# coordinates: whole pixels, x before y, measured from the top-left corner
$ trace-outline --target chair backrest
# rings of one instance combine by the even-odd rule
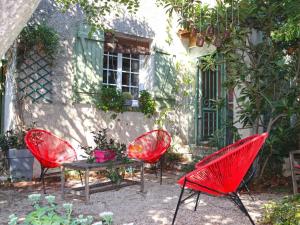
[[[167,131],[163,130],[153,130],[143,134],[137,138],[132,142],[129,144],[127,149],[128,157],[131,158],[138,159],[148,163],[153,163],[157,162],[160,158],[167,150],[170,146],[171,141],[171,137],[169,133]]]
[[[71,162],[77,159],[76,151],[74,149],[68,142],[54,135],[50,132],[45,130],[39,129],[32,129],[27,132],[25,136],[25,142],[28,148],[41,164],[44,168],[52,168],[59,167],[63,163],[67,162]]]
[[[239,186],[241,182],[257,155],[268,135],[267,132],[259,135],[255,135],[239,141],[238,142],[226,147],[207,157],[202,161],[199,162],[196,169],[183,177],[177,182],[181,185],[183,185],[185,178],[187,181],[186,186],[193,189],[215,195],[220,195],[235,192]]]
[[[202,160],[195,164],[196,169],[197,168],[208,163],[209,162],[235,149],[240,146],[246,142],[255,138],[259,136],[259,134],[254,134],[256,135],[249,136],[245,138],[238,140],[234,143],[224,147],[221,149],[203,158]]]

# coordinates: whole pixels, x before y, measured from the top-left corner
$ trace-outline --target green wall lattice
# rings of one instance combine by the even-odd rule
[[[47,56],[40,54],[36,51],[31,51],[22,62],[18,70],[18,76],[17,81],[21,99],[29,97],[33,103],[35,102],[42,101],[50,103],[53,101],[51,100],[52,94],[52,74],[50,65]]]

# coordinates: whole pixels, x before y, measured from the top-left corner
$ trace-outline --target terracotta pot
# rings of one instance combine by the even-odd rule
[[[200,35],[197,35],[196,45],[199,47],[203,47],[205,40],[204,36]]]
[[[184,29],[179,29],[179,31],[177,33],[180,38],[181,39],[185,38],[189,38],[190,36],[190,32],[188,30]]]
[[[229,30],[225,30],[224,33],[224,39],[226,39],[230,38],[230,31]]]
[[[211,25],[210,24],[207,28],[206,33],[208,36],[212,37],[214,34],[214,27]]]
[[[213,41],[214,46],[217,46],[215,47],[220,48],[222,45],[222,41],[219,37],[215,37],[214,42]]]

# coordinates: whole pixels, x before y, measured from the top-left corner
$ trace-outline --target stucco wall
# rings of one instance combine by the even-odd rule
[[[127,112],[119,114],[116,119],[111,118],[112,113],[106,113],[89,104],[74,104],[72,100],[72,83],[74,79],[73,48],[76,32],[80,23],[82,22],[83,16],[80,10],[76,8],[65,14],[60,13],[53,2],[44,0],[40,4],[34,15],[33,20],[45,22],[56,30],[60,37],[60,48],[58,56],[54,60],[52,69],[53,73],[52,78],[53,88],[52,103],[32,103],[27,99],[25,102],[23,111],[25,123],[28,125],[35,121],[38,127],[50,130],[69,141],[78,149],[80,145],[93,144],[91,131],[107,127],[109,136],[123,143],[128,143],[144,132],[155,128],[155,118],[147,118],[142,113],[136,112]],[[166,31],[167,23],[167,16],[162,8],[157,8],[154,1],[143,0],[138,13],[134,16],[125,14],[119,18],[107,18],[112,29],[126,33],[144,37],[153,38],[152,49],[157,48],[162,49],[173,54],[179,54],[186,53],[185,48],[176,34],[177,29],[175,25],[172,30],[173,42],[171,46],[166,43],[167,35]],[[179,112],[175,113],[170,116],[174,122],[166,124],[166,129],[177,136],[174,139],[177,145],[186,145],[188,142],[188,124],[191,117],[191,111],[185,108]],[[145,58],[143,71],[146,75],[145,87],[151,90],[153,86],[152,80],[153,72],[153,53]]]

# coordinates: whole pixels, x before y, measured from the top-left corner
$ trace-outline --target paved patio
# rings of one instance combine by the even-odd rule
[[[64,201],[74,203],[74,212],[77,214],[88,214],[96,216],[103,211],[112,211],[114,214],[115,225],[121,225],[124,223],[134,223],[134,225],[158,225],[171,224],[180,189],[175,183],[175,179],[170,176],[164,178],[164,184],[160,185],[154,175],[147,174],[146,178],[145,187],[146,193],[142,195],[139,191],[139,186],[132,186],[121,189],[117,191],[111,191],[93,194],[90,203],[86,205],[82,200],[69,197]],[[216,198],[205,195],[201,195],[197,212],[193,212],[194,203],[194,199],[188,200],[186,204],[182,206],[178,214],[176,225],[217,225],[221,224],[232,225],[251,225],[248,220],[233,203],[226,199]],[[7,224],[7,216],[14,213],[21,217],[31,208],[28,206],[27,195],[41,187],[36,185],[25,189],[20,188],[1,191],[0,198],[0,224]],[[252,217],[256,220],[261,216],[261,209],[264,203],[271,199],[276,199],[280,196],[273,194],[254,194],[255,202],[246,194],[240,196],[249,210]],[[47,192],[57,196],[57,202],[61,202],[59,182],[52,185]]]

